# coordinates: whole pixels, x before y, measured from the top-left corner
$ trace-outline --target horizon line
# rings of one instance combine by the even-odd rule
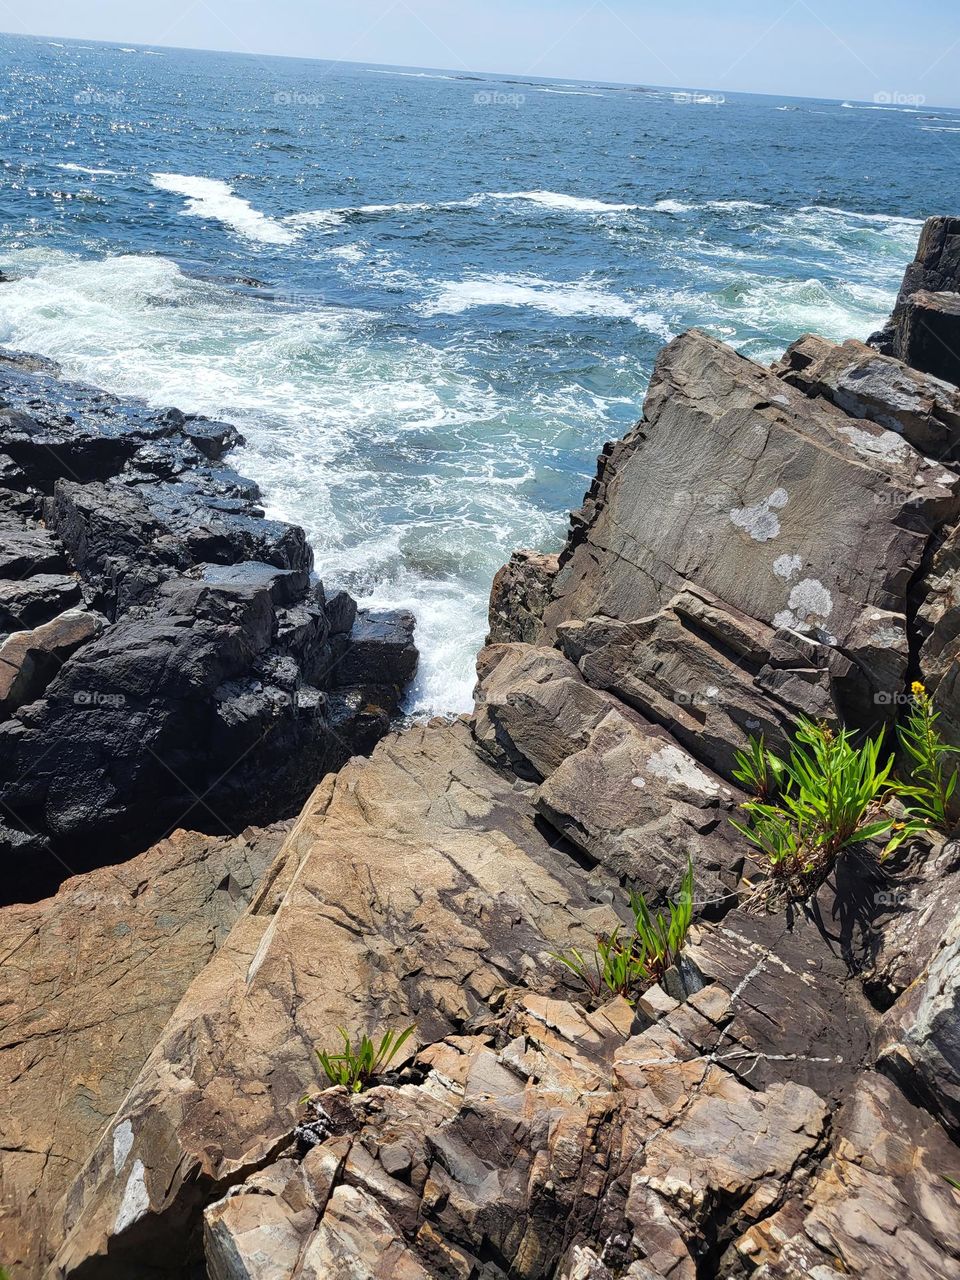
[[[352,61],[341,58],[216,48],[157,44],[141,41],[127,42],[94,37],[59,36],[2,30],[0,36],[49,42],[55,40],[82,46],[85,42],[124,49],[138,45],[140,49],[190,53],[207,53],[259,59],[274,59],[361,68],[367,63],[374,70],[426,71],[446,73],[461,79],[472,77],[514,81],[522,83],[555,82],[638,91],[659,90],[670,92],[697,92],[748,97],[783,98],[799,101],[841,105],[846,101],[863,106],[885,106],[908,113],[929,110],[960,112],[960,106],[949,106],[926,102],[914,107],[883,104],[849,95],[841,97],[815,97],[803,94],[780,94],[751,90],[685,85],[666,85],[647,82],[621,82],[591,78],[544,76],[532,78],[529,73],[470,70],[415,64],[373,62],[372,58]]]

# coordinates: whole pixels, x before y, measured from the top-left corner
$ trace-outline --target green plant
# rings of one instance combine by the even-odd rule
[[[881,761],[883,731],[858,746],[850,730],[834,731],[825,723],[801,719],[786,760],[764,750],[762,742],[751,741],[748,751],[737,753],[736,779],[757,791],[757,796],[740,806],[748,820],[732,824],[763,854],[775,875],[788,878],[799,892],[814,886],[832,866],[838,853],[853,844],[886,838],[885,856],[914,834],[926,829],[926,823],[916,817],[899,823],[887,805],[903,789],[892,778],[893,756]],[[756,784],[764,779],[776,781],[776,791],[768,785],[760,792]],[[757,763],[761,753],[765,758],[765,773]]]
[[[783,773],[783,762],[773,753],[766,749],[764,737],[762,733],[758,738],[749,737],[747,751],[735,751],[735,759],[738,767],[734,772],[734,777],[758,798],[765,801],[773,798],[779,790]]]
[[[956,1191],[960,1192],[960,1180],[942,1173],[941,1177]]]
[[[632,893],[630,899],[635,922],[635,933],[644,957],[644,963],[654,982],[659,981],[665,971],[673,965],[679,957],[692,922],[694,881],[692,861],[688,861],[677,901],[667,900],[667,914],[660,912],[653,918],[642,893]]]
[[[955,768],[948,776],[945,767],[946,757],[959,753],[956,748],[944,743],[936,726],[939,715],[933,708],[932,699],[922,683],[915,681],[911,688],[911,700],[905,721],[898,729],[900,743],[911,764],[911,785],[903,790],[908,812],[914,817],[942,830],[949,826],[948,808],[958,784],[958,772]]]
[[[344,1042],[343,1052],[332,1054],[320,1050],[316,1050],[321,1065],[331,1085],[342,1085],[352,1092],[358,1093],[371,1086],[377,1078],[385,1072],[416,1028],[411,1026],[399,1033],[389,1030],[385,1033],[377,1047],[368,1035],[364,1035],[355,1049],[348,1034],[343,1028],[338,1029]]]
[[[638,950],[635,937],[622,938],[618,927],[609,937],[600,936],[589,959],[577,948],[565,953],[553,953],[555,958],[581,980],[595,999],[599,998],[605,991],[631,1001],[647,983],[649,977],[642,954]]]
[[[619,926],[608,936],[598,936],[593,953],[588,958],[577,948],[565,953],[554,953],[554,957],[583,982],[595,1000],[606,992],[624,997],[632,1004],[644,989],[658,981],[666,970],[679,958],[692,920],[694,879],[692,864],[689,859],[677,902],[667,900],[667,913],[659,912],[653,917],[642,894],[631,893],[630,903],[634,918],[634,928],[631,934],[622,934]]]

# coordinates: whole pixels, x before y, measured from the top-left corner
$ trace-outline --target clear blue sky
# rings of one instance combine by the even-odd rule
[[[813,96],[872,100],[876,94],[919,96],[931,104],[960,106],[960,3],[956,0],[0,0],[0,29],[11,32],[432,67]]]

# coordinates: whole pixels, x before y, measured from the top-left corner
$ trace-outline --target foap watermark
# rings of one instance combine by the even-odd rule
[[[284,91],[276,91],[273,97],[274,105],[296,109],[314,109],[322,106],[327,102],[324,94],[314,92],[296,91]]]
[[[873,696],[874,705],[885,707],[896,707],[909,706],[913,704],[913,697],[909,692],[901,691],[878,691]]]
[[[719,106],[724,104],[726,100],[724,95],[708,93],[697,91],[687,91],[674,91],[671,95],[674,103],[678,105],[706,105]]]
[[[117,109],[125,104],[125,94],[121,91],[109,91],[94,89],[86,89],[74,95],[74,103],[79,106],[99,106]]]
[[[874,903],[877,907],[886,908],[905,908],[913,899],[914,895],[913,891],[900,888],[896,889],[893,888],[877,892],[874,896]]]
[[[75,692],[73,700],[75,705],[83,707],[103,707],[117,709],[126,706],[126,696],[120,693],[109,693],[93,690],[80,690]]]
[[[881,91],[874,94],[873,100],[876,105],[884,105],[904,107],[921,107],[927,102],[926,96],[922,94],[908,93],[896,91]]]
[[[519,108],[525,104],[526,98],[525,94],[490,90],[476,92],[473,96],[473,104],[479,106],[489,106]]]
[[[729,495],[681,489],[674,491],[672,498],[672,505],[689,510],[701,508],[716,512],[728,512],[731,508],[731,501]]]
[[[892,489],[873,493],[873,500],[875,505],[892,507],[898,509],[914,507],[919,507],[926,503],[928,499],[913,492]]]
[[[707,709],[722,706],[723,698],[718,688],[712,686],[702,691],[676,690],[672,693],[671,698],[674,703],[678,705],[700,709]]]

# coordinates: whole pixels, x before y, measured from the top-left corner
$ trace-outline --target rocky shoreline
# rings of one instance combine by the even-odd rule
[[[5,869],[3,901],[31,900],[52,891],[68,867],[77,871],[136,853],[179,826],[235,836],[247,826],[296,814],[319,779],[357,753],[367,753],[388,728],[417,664],[412,615],[361,613],[345,592],[329,596],[311,574],[313,555],[300,528],[265,518],[258,489],[224,461],[241,439],[232,426],[170,411],[158,412],[61,379],[55,367],[34,359],[2,354],[0,361],[0,733],[0,855]]]
[[[302,537],[257,515],[190,435],[219,436],[228,429],[143,415],[144,440],[106,474],[52,475],[10,506],[10,545],[48,546],[60,587],[34,583],[20,607],[50,591],[63,612],[103,616],[47,685],[0,726],[0,762],[75,737],[80,689],[123,693],[137,713],[130,778],[100,764],[107,731],[84,729],[77,755],[35,763],[43,783],[14,782],[0,799],[61,851],[103,831],[144,849],[129,861],[72,878],[44,902],[5,908],[0,1072],[13,1124],[0,1156],[0,1260],[20,1277],[251,1280],[795,1280],[833,1276],[960,1279],[960,1081],[960,847],[931,832],[883,863],[854,846],[808,901],[763,910],[750,891],[764,872],[730,821],[742,799],[733,754],[757,734],[782,747],[800,716],[871,731],[894,724],[916,679],[926,683],[948,742],[960,747],[960,393],[939,350],[960,282],[960,219],[929,222],[890,328],[871,345],[803,337],[769,370],[694,330],[661,351],[639,425],[605,454],[559,556],[519,551],[495,580],[473,716],[382,734],[413,661],[408,619],[360,619],[307,584]],[[294,823],[227,834],[179,832],[146,850],[151,794],[165,822],[174,801],[135,743],[173,724],[191,782],[215,774],[208,752],[276,711],[272,690],[320,691],[305,762],[320,781]],[[624,924],[629,889],[658,902],[676,891],[689,857],[695,866],[697,918],[679,962],[637,1000],[592,1001],[555,955]],[[315,1052],[350,1034],[414,1025],[417,1052],[364,1093],[324,1088]],[[304,779],[275,743],[300,753],[295,699],[255,757],[270,775],[254,798],[221,801],[242,824],[268,790],[288,809]],[[41,372],[7,372],[7,417],[26,412]],[[340,645],[341,675],[314,683],[319,651]],[[72,465],[107,451],[91,418],[88,444],[70,444]],[[3,465],[15,490],[30,447],[18,444]],[[190,463],[162,478],[156,451]],[[118,530],[149,529],[125,545]]]

